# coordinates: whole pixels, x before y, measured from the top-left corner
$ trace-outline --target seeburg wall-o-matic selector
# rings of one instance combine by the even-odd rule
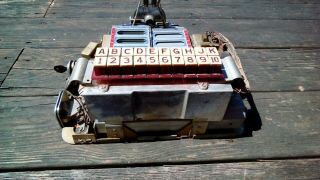
[[[82,57],[75,61],[70,61],[67,66],[55,66],[56,72],[69,72],[65,88],[59,95],[55,107],[55,113],[58,121],[62,128],[62,134],[63,140],[71,144],[123,142],[192,138],[223,137],[235,137],[241,135],[247,111],[242,99],[241,93],[248,93],[249,85],[240,61],[233,46],[226,37],[217,32],[208,32],[190,35],[187,29],[173,23],[167,22],[166,16],[160,4],[160,0],[141,0],[131,19],[129,24],[112,26],[110,35],[104,35],[100,43],[90,42],[82,52]]]

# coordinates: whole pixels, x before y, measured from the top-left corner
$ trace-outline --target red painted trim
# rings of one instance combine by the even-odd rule
[[[115,26],[112,26],[111,31],[110,47],[113,48],[114,46],[115,38],[115,34],[116,30]]]
[[[128,85],[143,85],[170,84],[186,84],[195,83],[199,81],[204,82],[208,82],[223,83],[225,82],[224,78],[225,78],[223,74],[218,73],[208,74],[147,74],[125,75],[106,75],[102,74],[101,68],[95,68],[92,75],[92,80],[98,81],[97,82],[97,83],[101,84],[105,84]]]
[[[192,48],[191,40],[187,29],[184,29],[184,34],[186,38],[187,44],[189,48]]]

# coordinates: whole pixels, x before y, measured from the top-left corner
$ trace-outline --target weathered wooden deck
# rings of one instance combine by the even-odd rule
[[[283,179],[320,178],[320,52],[320,3],[316,0],[258,0],[254,1],[244,0],[200,0],[196,1],[186,0],[163,0],[162,4],[167,13],[167,17],[177,23],[188,28],[192,33],[214,30],[222,32],[235,44],[252,87],[254,99],[262,120],[262,129],[254,132],[252,137],[233,139],[184,140],[122,144],[114,144],[71,146],[62,141],[60,128],[54,117],[53,108],[58,93],[64,86],[66,76],[53,72],[53,66],[78,57],[82,48],[90,41],[98,41],[104,33],[109,32],[111,25],[125,23],[136,7],[138,1],[94,0],[87,1],[71,0],[2,0],[0,4],[0,142],[0,178],[45,178],[49,177],[66,178],[96,178],[100,177],[118,179],[126,178],[147,179],[155,178],[168,179],[261,179]]]

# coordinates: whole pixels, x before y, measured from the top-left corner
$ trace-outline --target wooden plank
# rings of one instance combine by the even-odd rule
[[[75,60],[79,58],[81,52],[81,48],[69,49],[34,49],[26,48],[19,58],[11,72],[7,80],[4,84],[0,90],[0,96],[26,96],[57,95],[58,92],[64,88],[65,83],[65,79],[67,76],[67,74],[59,74],[54,71],[53,68],[56,65],[66,65],[69,60]],[[23,91],[20,89],[26,89]]]
[[[22,50],[18,49],[0,49],[0,64],[1,62],[0,71],[0,86],[1,86],[6,77],[12,66],[13,66]]]
[[[276,91],[292,91],[319,90],[320,84],[320,76],[319,72],[320,62],[319,60],[320,56],[320,51],[317,49],[276,49],[268,50],[264,49],[258,50],[238,49],[237,51],[244,67],[247,76],[252,86],[252,90],[257,91],[267,91],[271,90]]]
[[[302,2],[282,1],[249,1],[245,0],[237,1],[207,1],[203,0],[199,1],[179,1],[162,1],[162,6],[166,13],[168,19],[179,19],[183,18],[194,19],[320,19],[320,7],[317,2],[307,1],[303,3]],[[61,0],[63,1],[58,1],[50,8],[47,17],[72,18],[96,18],[94,17],[109,18],[126,17],[133,16],[134,10],[136,9],[138,1],[130,1],[128,0],[119,2],[117,1],[102,1],[96,0],[79,3],[75,0]],[[81,9],[84,11],[77,11],[77,9]]]
[[[8,72],[12,66],[15,62],[18,57],[18,56],[22,50],[20,49],[0,49],[0,61],[1,65],[0,68],[0,73],[8,73]]]
[[[23,179],[28,178],[47,179],[55,178],[60,179],[70,179],[74,178],[87,179],[318,179],[320,175],[318,168],[320,161],[319,159],[304,159],[300,160],[279,160],[255,162],[225,163],[193,165],[168,165],[164,166],[142,167],[120,168],[90,169],[57,170],[35,171],[1,173],[0,177],[6,179]]]
[[[1,85],[3,81],[4,81],[7,74],[5,73],[0,73],[0,85]]]
[[[0,29],[0,34],[4,34],[2,35],[0,43],[0,47],[6,48],[13,47],[61,47],[75,47],[84,48],[89,41],[99,42],[104,34],[110,31],[111,25],[127,21],[127,18],[124,20],[119,19],[108,21],[107,27],[101,26],[101,24],[106,24],[105,19],[100,19],[92,24],[89,22],[93,21],[89,19],[81,20],[79,19],[74,22],[70,19],[59,19],[59,22],[55,19],[40,18],[38,19],[24,19],[8,18],[4,18],[0,20],[0,24],[3,28]],[[74,42],[78,40],[78,45],[71,43],[70,45],[70,39]],[[80,20],[81,22],[77,22]]]
[[[39,70],[34,70],[16,69],[12,69],[4,82],[3,81],[2,87],[14,87],[41,88],[50,88],[61,89],[63,88],[65,84],[65,80],[67,76],[68,75],[64,74],[57,73],[53,70],[45,70],[47,69]]]
[[[26,80],[26,83],[20,83],[15,80],[11,85],[11,80],[9,77],[8,84],[0,88],[0,96],[53,96],[57,95],[60,90],[64,87],[65,79],[68,76],[65,74],[58,74],[52,69],[56,65],[66,65],[69,60],[75,60],[80,57],[81,48],[65,49],[33,49],[27,48],[22,54],[19,59],[15,64],[15,66],[11,75],[16,76],[16,70],[18,70],[18,81],[22,82],[22,81]],[[4,63],[4,65],[0,67],[6,70],[10,69],[9,65],[4,66],[9,63]],[[47,85],[52,83],[49,82],[53,80],[55,82],[53,86],[49,87],[44,87]],[[51,79],[52,74],[55,77],[60,77],[56,79],[58,80]],[[6,59],[11,59],[13,62],[13,58],[5,55]],[[45,83],[42,87],[38,87],[39,83]],[[10,51],[11,50],[3,49],[0,52]],[[4,79],[6,74],[1,74]],[[30,79],[27,77],[32,76]],[[59,86],[56,86],[58,82]],[[24,75],[29,74],[28,76]],[[30,84],[30,82],[34,82]]]
[[[244,19],[235,21],[231,19],[214,19],[210,20],[198,19],[191,21],[188,19],[173,19],[173,22],[185,27],[192,33],[201,33],[205,31],[220,31],[234,43],[237,48],[282,48],[305,47],[320,47],[320,37],[319,33],[320,21],[316,20],[306,20],[302,21],[296,20],[256,20]],[[110,31],[112,24],[120,24],[128,22],[126,17],[108,19],[107,24],[105,18],[95,18],[79,19],[60,18],[58,22],[55,18],[35,19],[10,19],[4,18],[0,20],[1,27],[0,32],[3,36],[1,37],[0,46],[4,48],[29,47],[39,48],[70,47],[77,47],[81,48],[85,47],[88,42],[92,41],[99,42],[103,34]],[[299,28],[296,27],[299,23]]]
[[[62,89],[42,87],[41,88],[39,87],[1,87],[0,90],[0,97],[27,97],[46,96],[57,96],[58,94]]]
[[[19,59],[15,64],[14,68],[17,69],[23,69],[44,70],[53,70],[54,65],[67,65],[67,63],[71,60],[76,60],[81,57],[81,52],[83,48],[74,48],[44,49],[36,49],[26,48],[23,52],[19,58]]]
[[[276,50],[258,49],[249,50],[243,49],[237,49],[245,71],[252,86],[252,91],[298,91],[319,90],[320,84],[318,69],[320,65],[318,60],[320,57],[319,49],[280,49]],[[5,96],[21,96],[48,95],[57,94],[60,90],[64,88],[65,82],[66,74],[59,74],[53,71],[53,65],[67,64],[67,60],[76,59],[80,56],[81,48],[55,49],[34,49],[26,48],[20,56],[3,85],[2,87],[7,89],[0,89],[0,95]],[[31,89],[26,92],[19,90],[22,86]]]
[[[43,17],[47,9],[51,2],[51,0],[39,0],[35,1],[25,0],[20,0],[18,1],[1,1],[0,4],[0,18],[9,17],[17,17],[22,18],[20,17],[27,18],[25,17],[32,18],[36,18]]]
[[[320,97],[320,92],[259,93],[254,93],[254,99],[262,119],[262,129],[253,133],[253,137],[233,139],[216,139],[198,140],[186,139],[182,140],[138,143],[125,143],[73,146],[62,142],[60,129],[52,111],[56,97],[0,97],[0,112],[5,112],[0,114],[0,142],[6,146],[0,146],[0,170],[3,171],[36,168],[48,169],[57,167],[62,168],[100,166],[127,166],[131,164],[153,164],[192,163],[247,160],[304,157],[319,157],[320,119],[319,103]]]

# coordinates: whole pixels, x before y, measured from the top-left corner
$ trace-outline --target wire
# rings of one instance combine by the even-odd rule
[[[72,97],[77,101],[77,102],[80,106],[82,111],[84,112],[84,117],[86,122],[84,123],[89,124],[91,121],[92,123],[92,121],[87,111],[87,109],[83,103],[81,99],[81,97],[75,96]]]
[[[141,0],[139,0],[138,6],[137,6],[135,14],[133,23],[132,24],[133,27],[135,24],[136,19],[138,12],[139,6],[140,8]]]

